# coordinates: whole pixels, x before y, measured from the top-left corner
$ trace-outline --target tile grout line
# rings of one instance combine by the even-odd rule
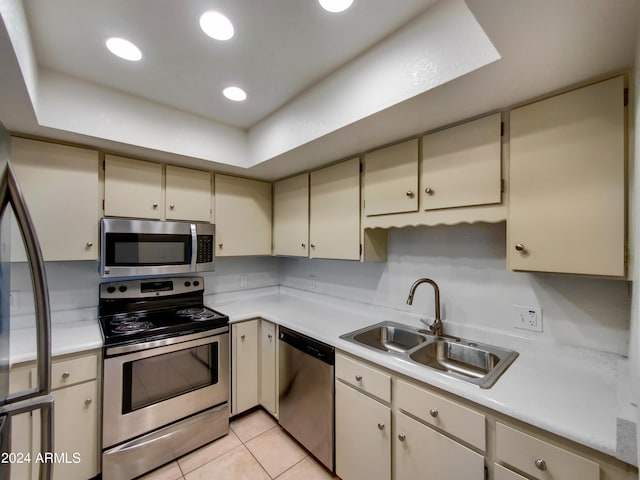
[[[274,480],[274,477],[272,477],[256,456],[253,453],[250,448],[246,446],[246,442],[240,439],[241,443],[254,459],[265,473],[269,479]],[[281,427],[276,423],[274,426],[247,440],[248,442],[261,436],[271,431],[276,428]]]

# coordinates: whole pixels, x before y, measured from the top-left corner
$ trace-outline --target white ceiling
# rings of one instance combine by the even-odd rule
[[[0,120],[12,131],[79,143],[130,156],[267,179],[276,179],[452,123],[510,106],[551,92],[632,68],[639,43],[640,0],[355,0],[352,9],[342,14],[326,14],[314,0],[0,0]],[[236,26],[236,36],[228,42],[217,42],[204,35],[198,27],[199,14],[211,8],[226,13]],[[108,36],[123,36],[135,42],[143,50],[144,60],[135,64],[113,57],[103,46]],[[242,104],[222,98],[221,88],[234,83],[246,89],[250,98]]]
[[[37,60],[41,66],[107,87],[119,90],[207,118],[242,128],[250,127],[424,11],[434,0],[356,0],[350,9],[340,14],[331,14],[323,10],[316,0],[134,0],[23,0]],[[199,27],[199,16],[209,10],[215,10],[227,15],[235,26],[236,36],[224,43],[207,37]],[[105,49],[104,41],[113,36],[129,39],[143,51],[143,61],[129,62],[116,58]],[[244,104],[231,102],[222,96],[221,90],[228,85],[242,86],[250,96]]]

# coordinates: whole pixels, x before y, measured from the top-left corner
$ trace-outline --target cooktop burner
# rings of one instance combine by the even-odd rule
[[[203,305],[203,277],[175,277],[149,280],[144,279],[104,283],[100,285],[99,317],[105,346],[110,346],[148,341],[210,330],[228,326],[228,317]]]

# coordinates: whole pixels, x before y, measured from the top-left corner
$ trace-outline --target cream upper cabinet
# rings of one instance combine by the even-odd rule
[[[188,220],[206,222],[210,222],[211,218],[211,173],[197,170],[167,165],[166,169],[165,210],[167,220]]]
[[[162,219],[162,164],[155,163],[110,155],[105,156],[105,215],[110,216],[155,219]]]
[[[360,256],[360,164],[358,157],[343,162],[311,172],[310,177],[310,257],[319,258],[358,260]]]
[[[414,139],[365,154],[364,183],[365,214],[368,216],[418,211],[418,139]]]
[[[99,201],[99,165],[98,152],[85,149],[14,137],[11,141],[12,145],[11,161],[24,196],[35,228],[45,261],[94,260],[98,259],[98,224],[100,216]],[[17,224],[14,224],[12,229],[12,246],[11,257],[12,261],[27,261]]]
[[[276,325],[265,320],[260,320],[260,383],[260,404],[273,415],[277,417],[277,382],[276,378],[277,366],[277,355],[276,348],[277,342]]]
[[[272,251],[271,247],[272,231],[272,190],[271,183],[225,175],[215,174],[215,212],[216,234],[216,256],[270,255]]]
[[[624,254],[625,242],[625,132],[624,81],[622,76],[563,94],[513,110],[510,115],[510,205],[508,223],[508,261],[511,269],[521,270],[615,276],[623,276],[625,272]]]
[[[299,175],[283,180],[274,183],[273,200],[274,217],[273,222],[273,231],[274,251],[275,255],[299,256],[307,257],[309,253],[309,173]]]
[[[427,135],[422,138],[422,164],[421,185],[422,205],[425,210],[488,204],[501,203],[501,114],[496,114]]]
[[[336,474],[343,480],[389,480],[391,476],[391,413],[389,407],[369,397],[340,381],[336,381],[335,390],[335,437],[336,459]]]
[[[259,404],[258,368],[259,319],[254,319],[232,325],[232,407],[232,414],[238,414]]]
[[[425,472],[429,472],[429,478],[441,480],[484,480],[485,476],[484,467],[484,456],[468,448],[433,429],[422,424],[402,413],[396,413],[394,418],[395,422],[395,452],[394,471],[396,480],[411,480],[422,478]]]

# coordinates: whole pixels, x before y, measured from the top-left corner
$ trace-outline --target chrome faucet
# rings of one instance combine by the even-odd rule
[[[412,305],[416,288],[423,283],[428,283],[433,287],[435,299],[435,320],[429,327],[430,331],[437,336],[443,336],[443,325],[441,320],[440,307],[440,297],[439,288],[435,281],[428,278],[422,278],[413,283],[410,289],[409,295],[406,302],[408,305]]]

